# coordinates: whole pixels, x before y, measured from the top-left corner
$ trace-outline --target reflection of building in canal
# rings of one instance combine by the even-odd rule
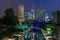
[[[38,30],[40,31],[38,32],[34,31],[34,29],[32,28],[29,33],[28,37],[32,40],[45,40],[45,38],[41,30],[37,29]]]

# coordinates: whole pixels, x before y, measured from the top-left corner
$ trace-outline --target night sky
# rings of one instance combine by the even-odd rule
[[[5,10],[10,7],[14,8],[15,15],[17,15],[17,9],[18,5],[23,4],[25,7],[25,11],[28,11],[31,7],[33,4],[34,8],[35,9],[40,8],[45,9],[48,14],[50,17],[51,18],[52,11],[53,12],[57,10],[60,10],[60,0],[0,0],[0,16],[3,16],[4,14],[4,10]]]

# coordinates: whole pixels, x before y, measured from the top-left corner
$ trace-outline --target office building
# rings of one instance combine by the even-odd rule
[[[55,34],[56,32],[55,36],[56,34],[56,39],[59,40],[60,40],[60,11],[56,11],[52,13],[52,22],[56,24],[57,24],[57,28]]]
[[[28,12],[25,12],[24,15],[25,16],[25,20],[28,20]]]
[[[28,15],[28,19],[32,20],[36,20],[35,19],[34,9],[32,9],[27,13]]]
[[[45,21],[45,15],[46,11],[43,9],[37,9],[35,15],[35,20],[40,21]]]
[[[35,20],[35,13],[33,7],[31,10],[32,20]]]
[[[31,20],[32,19],[32,15],[31,12],[28,12],[28,21],[30,19]]]
[[[60,24],[60,11],[55,11],[57,12],[53,12],[52,15],[52,22],[56,24]]]
[[[25,19],[24,14],[24,6],[23,5],[19,5],[18,8],[18,15],[19,21],[20,23],[24,22]]]
[[[49,14],[45,13],[45,22],[48,22],[50,20],[48,15]]]

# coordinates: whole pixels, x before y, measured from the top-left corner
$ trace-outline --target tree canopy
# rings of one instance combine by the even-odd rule
[[[18,17],[13,15],[15,14],[14,13],[13,8],[7,8],[9,9],[5,10],[5,14],[6,14],[3,21],[4,21],[4,24],[9,25],[16,25],[14,24],[18,23]]]
[[[45,29],[50,28],[51,29],[55,29],[56,27],[56,25],[54,24],[46,24],[45,27]]]

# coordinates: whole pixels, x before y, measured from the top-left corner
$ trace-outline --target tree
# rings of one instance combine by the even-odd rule
[[[45,27],[45,29],[49,29],[48,28],[55,30],[57,28],[55,24],[46,24]]]
[[[14,16],[14,13],[13,8],[8,8],[6,11],[5,9],[6,17],[10,18]]]
[[[13,18],[13,25],[19,24],[18,18],[19,17],[15,16]]]
[[[45,30],[45,27],[44,29],[45,25],[46,24],[42,24],[37,28],[41,28]]]
[[[0,18],[0,28],[2,24],[2,18]]]
[[[5,10],[5,14],[6,14],[4,19],[6,24],[7,25],[11,25],[12,23],[13,18],[14,14],[13,8],[7,8],[9,9]]]
[[[46,30],[49,35],[53,35],[54,34],[57,27],[55,24],[46,24],[45,27]]]
[[[7,8],[9,9],[5,10],[5,14],[6,14],[4,18],[5,24],[8,25],[16,25],[14,24],[18,23],[18,17],[13,15],[15,14],[14,13],[13,8]]]

